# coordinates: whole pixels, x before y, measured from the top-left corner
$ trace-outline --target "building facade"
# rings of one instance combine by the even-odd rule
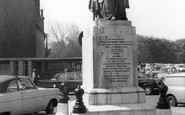
[[[44,46],[45,48],[44,42],[45,38],[44,27],[44,22],[43,11],[40,12],[40,0],[0,0],[0,58],[28,58],[26,57],[40,58],[44,57],[45,53]]]
[[[71,72],[81,72],[82,64],[82,58],[80,57],[71,57],[69,58],[0,58],[0,75],[16,75],[31,76],[32,74],[32,70],[35,69],[36,69],[38,73],[41,77],[43,79],[48,79],[54,76],[55,74],[64,72],[65,68],[66,68]]]

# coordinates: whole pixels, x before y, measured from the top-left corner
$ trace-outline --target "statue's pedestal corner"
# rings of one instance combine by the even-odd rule
[[[113,89],[115,88],[109,89],[94,89],[89,92],[86,92],[84,95],[84,102],[91,105],[116,105],[125,104],[144,103],[146,102],[144,90],[140,90],[139,88],[135,87],[128,87],[126,88],[121,88]]]

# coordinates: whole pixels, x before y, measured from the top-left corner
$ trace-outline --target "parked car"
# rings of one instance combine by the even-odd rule
[[[47,111],[45,112],[49,114],[53,113],[54,107],[56,107],[58,103],[59,97],[59,89],[55,88],[38,88],[32,81],[29,77],[23,76],[18,76],[4,75],[0,75],[0,114],[11,115],[15,115],[31,113],[41,111]]]
[[[175,66],[179,72],[185,72],[185,65],[183,64],[175,64]]]
[[[158,91],[158,86],[156,80],[157,79],[152,79],[146,78],[144,79],[139,79],[138,82],[139,87],[143,88],[145,90],[145,94],[147,95],[156,94],[160,93]]]
[[[154,78],[154,76],[155,76],[160,72],[156,70],[152,67],[150,66],[146,66],[148,67],[145,67],[145,74],[147,77],[148,78]]]
[[[61,83],[65,82],[67,83],[68,91],[69,92],[74,92],[74,91],[77,87],[82,85],[82,76],[80,72],[69,72],[65,73],[57,73],[52,79],[46,80],[39,80],[39,85],[40,87],[44,87],[48,88],[53,87],[53,86],[58,88],[61,89]]]
[[[172,106],[177,106],[178,103],[185,103],[185,73],[178,73],[174,74],[171,74],[166,76],[164,80],[164,82],[168,87],[167,96],[167,100],[170,104]]]
[[[174,67],[168,66],[170,67],[162,67],[159,71],[159,72],[156,76],[158,79],[163,78],[167,75],[170,74],[179,73],[179,72],[176,67],[172,66]]]

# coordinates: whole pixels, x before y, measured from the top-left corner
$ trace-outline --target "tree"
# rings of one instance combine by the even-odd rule
[[[141,63],[146,62],[144,63],[149,62],[150,62],[150,52],[148,48],[149,47],[148,44],[148,38],[147,40],[146,36],[144,36],[138,35],[138,63]]]
[[[51,25],[50,34],[52,38],[56,40],[54,43],[53,41],[50,45],[52,54],[48,57],[81,57],[82,54],[81,47],[78,41],[78,37],[80,33],[80,30],[78,26],[73,24],[69,25],[67,25],[56,23],[55,25]]]
[[[185,39],[180,39],[175,41],[176,43],[177,49],[178,47],[178,52],[176,53],[177,57],[177,62],[180,63],[185,63]]]
[[[173,42],[165,39],[152,37],[144,36],[138,36],[138,62],[141,63],[175,63],[176,61],[176,56],[177,50],[176,43]]]

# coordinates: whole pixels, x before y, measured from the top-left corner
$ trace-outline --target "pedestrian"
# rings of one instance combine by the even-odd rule
[[[33,69],[32,75],[32,79],[36,86],[38,86],[38,80],[40,79],[40,75],[37,73],[36,69]]]
[[[140,65],[139,63],[138,70],[138,78],[146,78],[146,74],[145,76],[146,72],[145,74],[145,68],[146,64],[142,63]]]
[[[68,68],[66,68],[64,69],[65,77],[64,75],[65,81],[68,81],[68,75],[67,75],[69,71]]]

